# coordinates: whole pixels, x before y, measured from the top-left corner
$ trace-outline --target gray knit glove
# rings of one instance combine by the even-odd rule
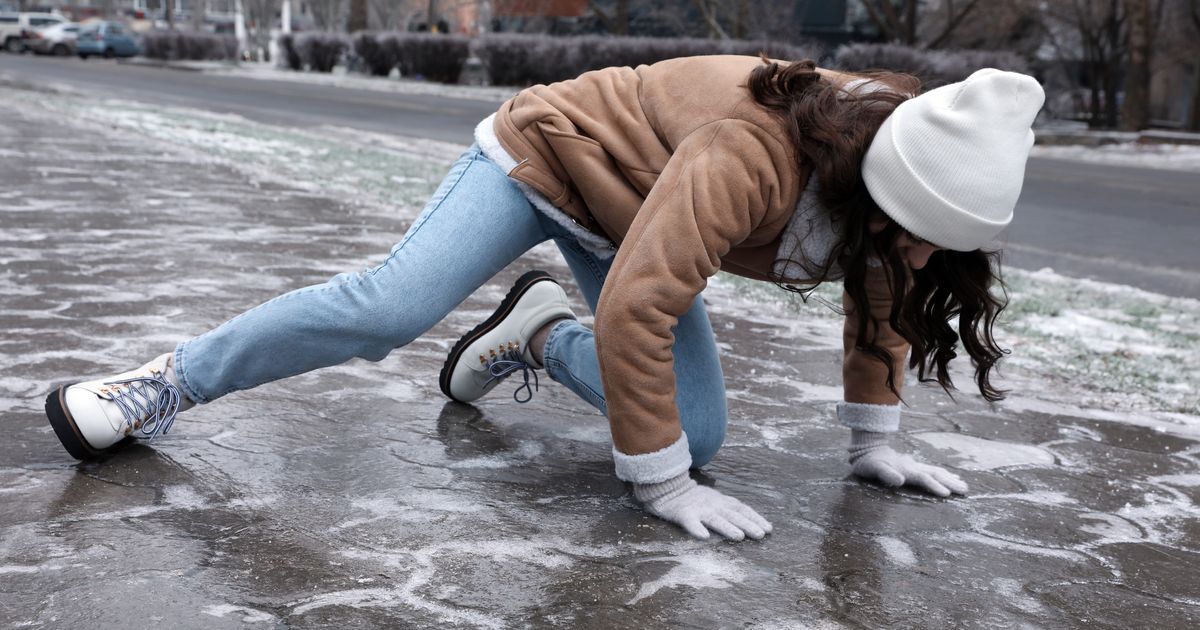
[[[908,455],[898,453],[887,445],[887,434],[860,430],[852,430],[849,451],[853,474],[865,479],[878,481],[887,486],[898,487],[905,485],[913,486],[941,497],[948,497],[951,493],[965,494],[969,487],[958,476],[942,468],[918,462]]]
[[[634,494],[648,512],[665,520],[681,526],[692,536],[699,539],[709,539],[709,528],[730,540],[742,540],[747,536],[759,540],[772,531],[772,525],[755,511],[738,500],[713,489],[698,485],[686,471],[672,479],[654,484],[633,484]]]

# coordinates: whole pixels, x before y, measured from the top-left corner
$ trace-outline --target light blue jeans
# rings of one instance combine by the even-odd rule
[[[356,358],[378,361],[426,332],[493,276],[535,245],[554,238],[593,312],[612,263],[585,250],[568,231],[535,209],[505,172],[473,145],[457,160],[425,208],[384,262],[365,272],[340,274],[322,284],[302,288],[275,298],[237,316],[209,332],[179,344],[175,352],[176,371],[186,396],[204,404],[224,395]],[[700,296],[676,325],[674,353],[677,388],[676,399],[695,468],[710,462],[724,440],[727,412],[723,377],[711,326]],[[543,352],[547,373],[605,414],[606,408],[592,330],[574,321],[562,321],[552,329]]]

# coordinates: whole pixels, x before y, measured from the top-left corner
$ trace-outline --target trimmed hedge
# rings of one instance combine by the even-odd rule
[[[778,42],[681,38],[621,37],[594,35],[565,37],[507,33],[487,33],[472,40],[460,35],[402,32],[358,32],[352,39],[333,33],[307,33],[279,37],[287,68],[328,72],[343,59],[372,75],[387,76],[397,67],[403,77],[417,77],[444,83],[457,83],[470,54],[477,55],[493,85],[522,86],[568,80],[588,71],[611,66],[636,66],[678,57],[717,54],[757,55],[761,51],[776,59],[819,58],[819,48]],[[925,90],[965,79],[975,70],[985,67],[1028,73],[1028,63],[1017,54],[1006,51],[964,50],[960,51],[924,50],[893,44],[850,44],[837,49],[831,67],[848,71],[887,70],[911,73],[920,79]],[[200,37],[217,37],[188,35],[198,41],[190,50],[186,44],[174,44],[181,51],[161,54],[198,54]],[[164,58],[229,58],[225,57],[159,57]],[[148,35],[147,56],[152,55]],[[176,34],[181,40],[194,41]]]
[[[592,35],[570,37],[501,33],[480,35],[473,43],[473,49],[487,71],[493,84],[521,86],[566,80],[588,71],[613,66],[638,66],[677,57],[717,54],[757,55],[761,50],[774,58],[795,59],[817,56],[818,52],[815,48],[775,42],[681,38],[619,37]]]
[[[236,59],[238,54],[238,45],[235,36],[179,31],[151,31],[142,36],[143,55],[149,58],[171,61],[180,60],[221,60]]]
[[[354,37],[353,50],[371,75],[386,76],[395,68],[399,67],[402,77],[419,77],[443,83],[457,83],[470,52],[471,41],[465,36],[422,33],[392,32],[384,33],[360,32]]]
[[[1007,51],[967,50],[924,50],[893,44],[850,44],[836,50],[833,65],[835,69],[850,71],[882,70],[897,71],[914,75],[921,80],[923,91],[962,80],[978,69],[988,67],[1029,74],[1029,67],[1025,60],[1017,54]]]
[[[815,57],[819,52],[816,48],[773,42],[718,40],[687,38],[616,37],[595,35],[568,37],[519,34],[486,34],[472,40],[459,35],[401,32],[359,32],[352,39],[352,53],[365,72],[377,76],[386,76],[397,67],[404,77],[418,77],[445,83],[457,83],[467,59],[473,53],[479,58],[494,85],[524,86],[571,79],[586,71],[612,66],[638,66],[676,57],[713,54],[733,54],[756,55],[762,51],[775,58],[792,59]],[[311,35],[300,35],[295,44],[285,35],[280,40],[292,69],[319,68],[307,54],[301,42]]]
[[[350,48],[350,39],[344,35],[333,33],[313,32],[309,33],[279,35],[278,41],[283,51],[283,61],[289,69],[298,71],[308,69],[318,72],[328,73],[341,61]]]
[[[291,34],[283,34],[278,37],[278,42],[283,51],[282,60],[290,70],[299,71],[303,69],[304,64],[296,48],[295,41],[295,36]]]

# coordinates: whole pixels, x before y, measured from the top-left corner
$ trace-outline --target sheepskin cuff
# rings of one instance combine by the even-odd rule
[[[676,477],[690,469],[692,461],[687,435],[682,433],[680,438],[670,445],[660,450],[646,454],[628,455],[620,452],[614,446],[613,451],[616,473],[619,479],[637,484],[657,484]]]
[[[880,433],[895,432],[899,430],[900,410],[900,405],[882,405],[844,402],[837,405],[837,415],[841,424],[849,428]]]

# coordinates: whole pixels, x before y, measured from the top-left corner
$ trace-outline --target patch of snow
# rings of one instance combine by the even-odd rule
[[[1054,455],[1036,446],[984,439],[957,433],[935,432],[925,432],[912,435],[913,438],[920,440],[937,449],[949,451],[957,461],[954,465],[969,470],[991,470],[1013,466],[1052,466],[1055,462]]]
[[[1107,513],[1090,512],[1078,515],[1080,519],[1093,522],[1079,526],[1080,531],[1093,534],[1101,537],[1104,543],[1115,542],[1135,542],[1143,540],[1142,532],[1138,527],[1126,519]]]
[[[191,487],[183,485],[170,485],[163,489],[164,497],[164,501],[167,505],[175,508],[190,509],[199,509],[207,506],[207,502],[204,498],[197,495]]]
[[[207,615],[223,618],[227,615],[236,613],[240,615],[242,623],[261,623],[272,622],[276,620],[274,616],[266,612],[246,607],[227,604],[219,604],[205,607],[202,612]]]
[[[1072,550],[1049,548],[1009,541],[973,532],[955,531],[957,532],[936,533],[932,534],[931,538],[958,543],[976,543],[1000,549],[1044,557],[1056,558],[1078,562],[1086,561],[1088,557],[1085,553]]]
[[[1093,147],[1073,145],[1063,146],[1035,145],[1030,152],[1031,157],[1045,158],[1097,163],[1117,166],[1200,172],[1200,145],[1119,143]]]
[[[882,549],[888,560],[894,564],[905,567],[917,566],[918,561],[912,548],[905,542],[897,538],[888,536],[880,536],[875,539]]]
[[[1189,474],[1180,474],[1157,476],[1150,479],[1151,482],[1165,484],[1178,487],[1200,487],[1200,474],[1195,473]]]
[[[0,469],[0,494],[26,492],[46,483],[42,478],[27,470],[18,468],[7,468],[5,469]]]
[[[1166,486],[1157,486],[1166,493],[1148,492],[1143,495],[1144,504],[1136,506],[1128,503],[1116,511],[1115,515],[1138,525],[1146,531],[1145,539],[1150,542],[1167,545],[1171,545],[1181,538],[1186,538],[1186,531],[1181,530],[1179,523],[1196,518],[1196,507],[1184,494]]]
[[[1010,578],[994,578],[991,582],[992,589],[1004,597],[1012,604],[1024,612],[1031,613],[1037,613],[1044,610],[1043,605],[1025,592],[1022,583]]]
[[[55,563],[50,564],[36,565],[0,565],[0,574],[26,574],[37,573],[46,570],[55,570],[63,568],[63,565]]]
[[[1200,439],[1200,418],[1188,414],[1150,413],[1128,410],[1116,411],[1092,408],[1021,396],[1012,396],[999,403],[1002,408],[1018,413],[1031,411],[1051,415],[1056,415],[1111,422],[1144,427],[1170,434],[1193,439]]]
[[[235,67],[216,67],[205,71],[210,74],[218,74],[258,80],[281,81],[392,93],[425,95],[500,103],[517,93],[519,88],[507,87],[451,85],[428,81],[374,77],[344,73],[298,72],[279,68],[269,63],[242,63]]]
[[[666,574],[652,581],[643,583],[636,594],[625,605],[632,605],[653,595],[663,589],[685,586],[692,588],[714,588],[721,589],[728,588],[745,579],[746,572],[728,558],[712,553],[667,558],[676,564]]]
[[[799,586],[804,589],[818,592],[822,592],[826,590],[826,588],[824,584],[814,578],[805,576],[799,582]]]
[[[1011,499],[1039,505],[1053,506],[1068,505],[1077,505],[1079,501],[1062,492],[1048,491],[1025,492],[971,495],[976,499]]]

